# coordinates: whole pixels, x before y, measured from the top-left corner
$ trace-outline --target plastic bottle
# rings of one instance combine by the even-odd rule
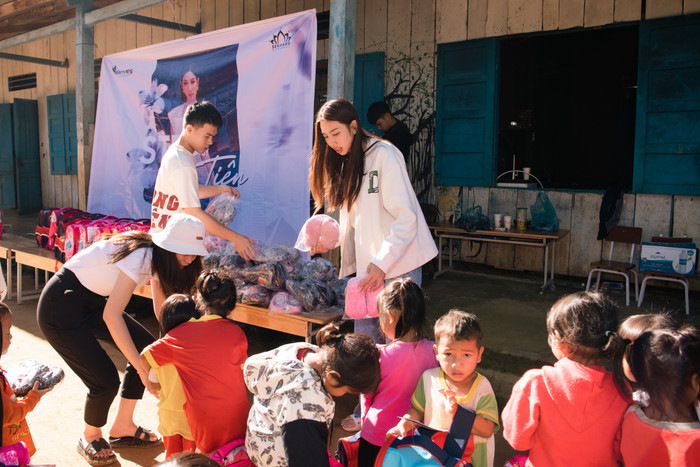
[[[677,272],[679,274],[685,274],[687,269],[687,262],[688,258],[687,251],[684,249],[680,251]]]

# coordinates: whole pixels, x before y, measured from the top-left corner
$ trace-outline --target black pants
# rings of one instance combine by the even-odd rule
[[[97,339],[114,342],[103,319],[106,298],[96,294],[85,288],[70,270],[63,268],[48,281],[44,288],[38,303],[37,318],[39,326],[49,343],[80,378],[89,390],[86,400],[84,420],[89,425],[101,427],[106,424],[110,406],[119,391],[119,375],[116,367]],[[141,399],[145,389],[137,373],[131,364],[127,364],[120,396],[126,399]],[[123,316],[130,336],[139,352],[156,339],[139,323],[124,312]]]
[[[362,438],[360,438],[358,452],[358,467],[374,467],[376,459],[382,447],[383,446],[377,446],[369,442]]]

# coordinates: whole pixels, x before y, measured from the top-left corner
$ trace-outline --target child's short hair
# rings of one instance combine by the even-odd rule
[[[1,302],[0,303],[0,319],[1,319],[8,315],[11,315],[12,313],[10,309],[5,303]],[[2,349],[4,344],[2,332],[0,332],[0,349]]]
[[[391,113],[390,108],[386,102],[382,101],[378,101],[373,103],[368,107],[367,114],[367,119],[372,125],[376,124],[377,120],[383,116],[387,113]]]
[[[446,336],[455,340],[476,340],[477,347],[482,347],[481,342],[483,335],[478,318],[475,314],[456,309],[451,309],[448,313],[440,317],[437,321],[434,328],[435,340],[436,345],[441,337]]]
[[[201,274],[197,281],[196,286],[197,294],[196,298],[197,308],[202,315],[211,314],[215,314],[225,318],[235,308],[237,295],[234,279],[222,269],[212,269]]]
[[[221,115],[213,104],[207,101],[201,101],[189,105],[184,114],[184,119],[185,125],[191,125],[196,128],[208,124],[221,128],[223,121]]]
[[[193,318],[198,318],[199,316],[194,300],[189,296],[184,294],[174,294],[167,298],[164,302],[161,308],[160,319],[160,324],[165,334],[177,326],[186,322]]]
[[[578,292],[563,297],[554,304],[548,313],[546,323],[550,338],[567,345],[568,356],[577,361],[583,361],[596,360],[603,356],[613,358],[623,347],[622,339],[617,335],[618,323],[618,309],[615,303],[603,294],[598,292]]]
[[[341,386],[347,386],[361,393],[370,394],[376,391],[381,376],[380,371],[379,352],[375,342],[366,334],[351,333],[343,335],[337,326],[330,324],[320,329],[315,337],[318,345],[325,348],[327,356],[324,372],[335,371],[340,375],[338,382]]]
[[[678,329],[679,323],[667,313],[648,313],[646,314],[640,314],[632,315],[623,320],[619,328],[618,333],[621,338],[633,341],[645,332],[660,329]]]
[[[649,404],[662,414],[666,414],[669,407],[677,408],[681,405],[689,405],[698,395],[691,391],[691,381],[694,375],[700,375],[700,334],[697,329],[689,325],[683,325],[677,330],[662,329],[647,332],[638,337],[630,347],[629,363],[630,369],[638,385],[649,394]]]
[[[422,290],[416,282],[409,278],[400,278],[389,283],[379,295],[377,304],[380,320],[385,320],[385,314],[390,314],[396,320],[395,331],[395,339],[399,339],[414,330],[418,338],[429,338],[429,329],[426,317],[425,300]]]

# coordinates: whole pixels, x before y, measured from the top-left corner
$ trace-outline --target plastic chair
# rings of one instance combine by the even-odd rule
[[[591,263],[591,269],[588,276],[586,291],[590,290],[591,281],[593,274],[597,272],[597,280],[595,290],[599,289],[601,275],[603,272],[625,276],[626,306],[630,305],[629,289],[630,273],[634,274],[635,288],[635,301],[637,300],[638,294],[638,277],[634,260],[635,249],[636,245],[641,243],[642,235],[642,228],[621,226],[618,225],[611,230],[605,238],[610,244],[609,256],[607,260],[602,259]],[[621,243],[631,245],[629,262],[612,261],[614,248],[616,243]]]
[[[676,274],[647,271],[643,280],[639,296],[637,306],[641,307],[643,300],[647,281],[653,280],[682,283],[685,293],[685,307],[686,315],[689,315],[689,276],[687,275]],[[679,237],[666,237],[656,236],[651,238],[651,242],[674,243],[689,243],[693,241],[693,238]]]

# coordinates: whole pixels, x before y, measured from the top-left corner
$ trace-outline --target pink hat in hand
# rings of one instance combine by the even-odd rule
[[[310,250],[318,241],[324,249],[328,250],[333,248],[337,245],[339,238],[339,226],[336,220],[325,214],[321,214],[313,216],[306,221],[302,230],[304,231],[304,244]]]
[[[356,277],[349,280],[345,290],[345,312],[348,317],[354,319],[374,318],[378,316],[377,300],[379,295],[384,289],[384,285],[374,291],[362,292],[359,285],[366,276],[365,274],[361,277]]]

